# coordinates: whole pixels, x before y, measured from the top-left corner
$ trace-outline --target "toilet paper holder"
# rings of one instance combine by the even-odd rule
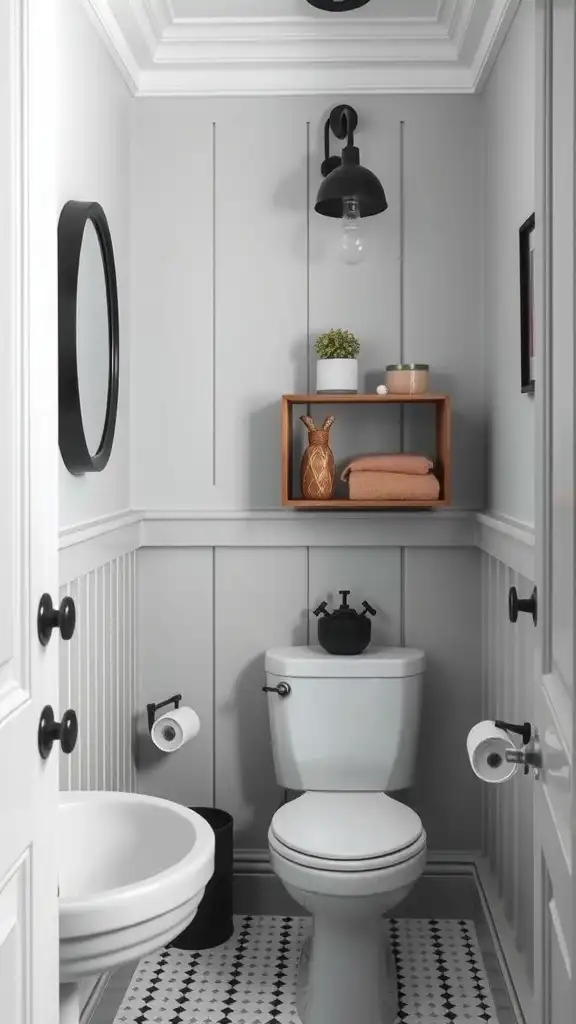
[[[524,765],[524,775],[528,774],[530,767],[535,771],[535,779],[539,779],[542,762],[538,733],[528,721],[520,725],[499,720],[494,721],[496,727],[520,736],[522,740],[522,749],[515,748],[505,752],[505,760],[509,763],[516,763]],[[499,758],[500,754],[491,754],[488,758],[489,765],[492,757]],[[497,766],[492,763],[492,767]]]
[[[174,703],[176,709],[178,709],[182,700],[182,694],[177,694],[159,703],[147,703],[148,728],[150,733],[154,724],[157,711],[173,703]]]

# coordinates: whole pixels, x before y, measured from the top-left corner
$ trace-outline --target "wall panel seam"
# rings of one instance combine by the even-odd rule
[[[217,481],[217,340],[217,196],[216,191],[217,169],[217,129],[216,122],[212,122],[212,129],[212,303],[211,376],[212,428],[212,485],[216,487]]]

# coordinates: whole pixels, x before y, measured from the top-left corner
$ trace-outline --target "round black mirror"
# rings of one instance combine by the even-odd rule
[[[117,283],[113,247],[107,219],[101,206],[95,202],[70,201],[62,208],[58,228],[59,373],[59,447],[66,467],[72,473],[98,472],[106,468],[112,449],[117,415],[119,380],[119,322]]]

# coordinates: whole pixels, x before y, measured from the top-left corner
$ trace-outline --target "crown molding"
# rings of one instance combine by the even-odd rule
[[[165,96],[255,96],[342,93],[472,93],[481,89],[521,0],[440,0],[434,17],[409,17],[409,0],[404,18],[334,16],[320,19],[310,16],[288,17],[178,17],[170,0],[83,0],[87,9],[133,94],[138,97]]]

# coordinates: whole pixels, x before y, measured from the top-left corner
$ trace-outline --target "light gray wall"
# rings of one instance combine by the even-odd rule
[[[310,207],[319,184],[323,119],[340,97],[319,97],[201,101],[169,99],[139,101],[134,110],[131,189],[132,457],[133,506],[151,509],[273,509],[280,505],[279,395],[315,386],[310,344],[320,331],[336,324],[356,331],[362,341],[361,372],[363,388],[373,390],[387,363],[400,359],[431,362],[433,389],[451,392],[454,400],[454,505],[477,509],[485,504],[482,321],[483,218],[482,203],[482,101],[478,96],[457,97],[359,97],[361,158],[383,179],[390,210],[364,223],[370,254],[361,267],[344,267],[337,259],[338,222],[317,216]],[[397,410],[338,410],[332,438],[338,462],[359,451],[400,447],[400,434]],[[410,412],[406,414],[406,448],[428,450],[433,432]],[[403,174],[405,242],[404,267],[404,345],[401,349],[401,122],[404,134]]]
[[[70,199],[101,202],[108,218],[115,252],[120,308],[120,390],[118,420],[114,446],[109,464],[103,473],[72,476],[60,460],[60,526],[64,528],[128,508],[130,504],[129,481],[129,372],[128,345],[129,161],[131,99],[121,75],[87,15],[81,3],[59,0],[60,12],[57,61],[59,80],[57,163],[57,186],[60,207]]]
[[[520,393],[520,318],[518,230],[535,208],[534,90],[535,70],[534,9],[533,0],[523,0],[496,61],[484,93],[485,119],[485,310],[486,400],[489,419],[488,444],[488,507],[495,512],[529,524],[534,523],[534,403],[532,397]]]
[[[266,849],[268,824],[284,796],[275,781],[266,699],[262,691],[266,647],[316,641],[316,620],[308,612],[320,599],[344,587],[352,589],[355,602],[367,597],[379,611],[374,624],[374,642],[413,645],[426,650],[427,664],[416,785],[406,797],[424,820],[431,849],[478,850],[481,842],[480,787],[467,762],[464,736],[481,714],[479,553],[475,548],[317,547],[267,547],[143,548],[138,551],[137,572],[139,698],[138,789],[190,805],[217,805],[231,812],[235,817],[237,850]],[[203,725],[199,736],[175,754],[161,755],[149,742],[143,710],[147,701],[164,699],[177,691],[198,711]]]

